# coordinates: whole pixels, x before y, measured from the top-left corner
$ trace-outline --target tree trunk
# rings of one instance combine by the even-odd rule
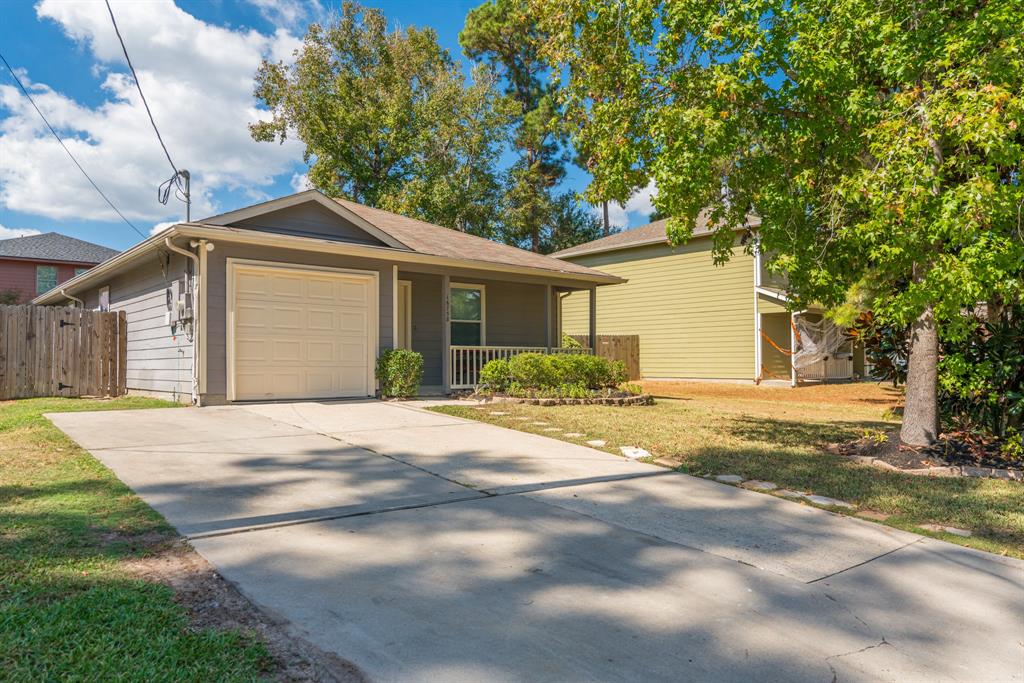
[[[931,445],[937,439],[939,426],[937,386],[938,335],[931,306],[927,306],[911,327],[911,342],[907,378],[906,399],[900,436],[901,443],[917,447]]]

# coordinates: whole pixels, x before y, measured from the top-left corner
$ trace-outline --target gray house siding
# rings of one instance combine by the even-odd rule
[[[400,271],[399,279],[412,281],[412,299],[411,324],[412,350],[422,354],[424,361],[424,370],[422,384],[428,386],[439,386],[443,384],[442,369],[442,333],[443,329],[442,288],[442,277],[434,274],[412,273]]]
[[[393,264],[387,261],[280,248],[219,242],[207,258],[207,357],[206,395],[211,403],[225,400],[227,389],[227,258],[246,259],[278,263],[375,271],[379,277],[379,317],[378,344],[380,349],[391,348],[393,332]]]
[[[250,219],[233,223],[231,225],[264,232],[307,237],[317,237],[368,245],[381,246],[383,242],[340,217],[335,213],[314,201],[275,211]]]
[[[166,323],[169,302],[168,290],[173,280],[185,278],[187,259],[173,253],[165,272],[154,258],[132,269],[114,277],[104,284],[110,288],[110,311],[125,311],[127,324],[127,353],[126,380],[129,393],[151,395],[174,401],[185,402],[190,401],[192,388],[192,348],[191,331],[180,324],[172,325]],[[89,309],[98,308],[100,286],[81,297]]]

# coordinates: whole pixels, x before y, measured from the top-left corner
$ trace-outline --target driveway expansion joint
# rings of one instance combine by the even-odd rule
[[[905,549],[910,546],[921,542],[924,538],[917,538],[902,545],[873,557],[823,576],[810,580],[805,583],[812,584],[834,577],[843,573],[866,565],[880,559]]]

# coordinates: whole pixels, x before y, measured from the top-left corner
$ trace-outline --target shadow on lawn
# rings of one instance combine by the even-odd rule
[[[729,434],[747,441],[768,443],[786,447],[817,447],[829,442],[837,442],[855,439],[861,436],[865,430],[888,430],[894,427],[893,423],[878,420],[838,421],[819,422],[815,421],[796,421],[755,417],[746,414],[730,419],[727,429]]]

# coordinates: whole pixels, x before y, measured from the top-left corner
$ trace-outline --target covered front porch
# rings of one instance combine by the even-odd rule
[[[479,383],[479,370],[490,360],[509,357],[522,353],[592,353],[587,347],[563,347],[558,297],[567,292],[588,291],[590,299],[590,339],[595,337],[596,300],[594,284],[522,275],[451,271],[441,272],[426,268],[409,268],[395,266],[394,340],[396,348],[406,348],[423,355],[424,367],[421,394],[447,394],[454,390],[471,389]]]

